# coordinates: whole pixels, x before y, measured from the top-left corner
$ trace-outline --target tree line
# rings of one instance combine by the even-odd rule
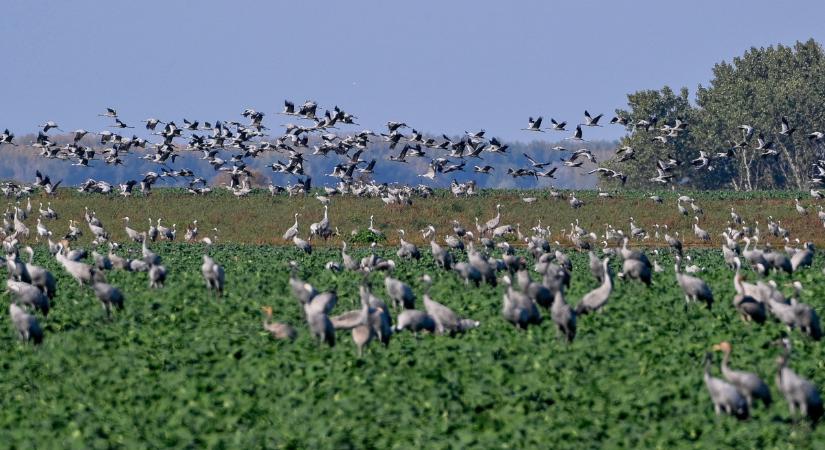
[[[635,150],[635,158],[621,162],[615,157],[607,166],[629,175],[627,186],[639,188],[655,185],[650,179],[657,174],[657,161],[671,157],[682,163],[672,170],[674,183],[698,189],[732,189],[746,191],[765,189],[785,189],[804,190],[810,186],[815,163],[823,158],[823,140],[808,138],[809,133],[825,130],[825,55],[820,44],[812,39],[792,46],[777,45],[764,48],[752,48],[730,62],[723,61],[713,67],[713,76],[707,86],[699,85],[693,98],[685,86],[677,92],[667,86],[657,90],[643,90],[628,94],[628,109],[616,110],[617,116],[626,119],[627,135],[620,140],[620,147],[630,146]],[[675,123],[677,119],[688,124],[687,131],[661,140],[661,125]],[[690,163],[700,156],[700,150],[710,156],[710,162],[699,170]],[[784,117],[791,130],[782,131],[781,121]],[[766,146],[775,150],[775,155],[760,148]]]

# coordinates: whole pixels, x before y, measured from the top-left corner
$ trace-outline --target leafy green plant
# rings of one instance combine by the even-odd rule
[[[377,234],[367,229],[359,229],[355,234],[350,236],[348,239],[350,242],[364,244],[385,242],[387,239],[384,234]]]
[[[569,448],[734,447],[811,447],[825,440],[825,430],[792,420],[772,381],[777,350],[771,343],[787,332],[779,323],[747,324],[740,320],[729,302],[733,296],[732,273],[723,266],[718,250],[689,250],[718,300],[711,311],[692,304],[685,313],[684,299],[675,283],[670,256],[657,257],[666,272],[655,274],[651,288],[617,279],[615,291],[603,313],[580,317],[578,338],[570,345],[559,340],[551,320],[522,332],[500,318],[502,286],[467,287],[454,273],[438,270],[428,252],[418,261],[399,263],[393,275],[412,285],[421,309],[421,274],[433,275],[432,297],[466,316],[481,321],[481,327],[456,338],[398,333],[387,348],[373,344],[359,360],[348,332],[339,332],[335,348],[319,347],[306,328],[302,308],[288,293],[289,260],[298,261],[298,275],[321,290],[337,290],[340,299],[334,313],[358,308],[362,273],[329,273],[323,264],[340,258],[338,249],[319,248],[310,257],[291,247],[262,245],[157,243],[152,245],[170,272],[166,288],[149,291],[145,273],[109,272],[106,277],[126,294],[126,308],[108,321],[88,288],[80,288],[39,245],[34,260],[57,275],[59,288],[52,313],[42,319],[47,338],[39,348],[19,343],[6,319],[0,334],[0,432],[5,446],[25,448],[35,439],[38,448],[93,447],[283,447],[318,448],[357,447],[496,448],[504,446]],[[702,357],[711,345],[725,339],[734,343],[734,366],[759,372],[771,385],[776,401],[769,409],[758,408],[746,423],[715,415],[702,381]],[[793,333],[795,371],[825,387],[825,347]],[[219,300],[205,290],[200,273],[201,256],[205,251],[226,268],[226,295]],[[275,319],[293,324],[300,334],[293,343],[274,341],[262,328],[260,306],[273,306]],[[571,254],[575,270],[567,298],[573,304],[598,283],[589,275],[587,254]],[[822,310],[825,294],[819,257],[815,267],[794,276],[806,285],[802,300]],[[381,272],[368,275],[375,294],[385,299]],[[790,275],[772,275],[780,287],[789,293]],[[394,248],[378,249],[380,256],[395,259]],[[365,257],[369,250],[354,248],[353,258]]]

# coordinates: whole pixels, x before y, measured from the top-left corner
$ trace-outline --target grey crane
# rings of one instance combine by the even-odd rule
[[[47,134],[49,130],[53,128],[59,130],[57,131],[62,131],[57,123],[53,121],[48,121],[38,126],[43,127],[43,132]]]
[[[327,314],[323,308],[314,307],[311,302],[304,304],[305,314],[308,326],[314,337],[321,343],[325,343],[331,347],[335,347],[335,330]]]
[[[29,276],[31,284],[39,288],[49,299],[53,299],[56,293],[56,280],[51,272],[44,268],[33,264],[34,251],[29,245],[24,249],[29,255],[29,261],[24,265]]]
[[[636,259],[625,259],[623,262],[622,272],[620,274],[621,277],[643,282],[645,285],[649,286],[652,282],[652,273],[651,266],[645,264],[641,261]]]
[[[94,283],[92,287],[94,292],[105,312],[107,317],[111,318],[111,311],[112,307],[122,310],[124,306],[124,297],[120,290],[105,282],[99,281]]]
[[[447,235],[443,238],[445,242],[449,248],[460,252],[465,250],[464,242],[460,238],[452,235]]]
[[[143,239],[141,248],[141,252],[142,260],[145,264],[150,265],[156,265],[160,264],[161,260],[160,256],[155,253],[150,249],[148,248],[147,244],[146,239]]]
[[[290,261],[290,273],[289,282],[290,290],[294,297],[303,305],[309,303],[313,297],[315,297],[318,293],[316,289],[310,284],[297,277],[297,263],[294,261]]]
[[[649,259],[644,252],[634,249],[629,249],[627,246],[629,240],[626,236],[623,239],[623,244],[620,250],[620,254],[624,260],[632,259],[637,260],[641,262],[645,265],[649,267],[651,266]]]
[[[292,341],[297,337],[297,333],[294,327],[293,327],[287,323],[277,322],[272,322],[272,313],[273,315],[272,307],[268,306],[264,306],[261,308],[264,315],[263,324],[263,328],[274,338],[278,340],[287,340]]]
[[[534,117],[529,117],[528,120],[528,126],[527,128],[523,128],[521,129],[525,131],[544,132],[541,128],[542,117],[540,116],[535,119],[532,118]]]
[[[776,385],[787,401],[791,415],[795,415],[797,410],[813,422],[817,422],[823,416],[823,402],[816,386],[808,380],[800,376],[788,367],[788,361],[790,357],[791,349],[790,341],[787,339],[782,339],[782,345],[785,351],[777,358],[778,372],[776,378]]]
[[[740,225],[744,222],[743,221],[741,217],[738,213],[736,213],[733,207],[731,207],[731,211],[730,213],[731,219],[734,224]]]
[[[801,215],[806,215],[807,211],[805,207],[800,204],[799,198],[795,198],[795,208],[797,212]]]
[[[329,318],[335,330],[350,330],[360,325],[361,323],[361,308],[352,310],[330,317]]]
[[[68,273],[77,281],[79,285],[88,284],[100,279],[101,273],[91,266],[87,264],[69,259],[67,256],[63,255],[62,250],[63,245],[60,243],[61,250],[55,255],[57,259]]]
[[[387,295],[392,300],[394,307],[402,309],[414,309],[416,297],[410,286],[403,282],[387,275],[384,279],[384,284]]]
[[[107,255],[101,254],[93,250],[92,253],[92,258],[94,262],[94,265],[96,269],[101,271],[108,270],[112,269],[112,264]]]
[[[598,124],[599,120],[602,118],[603,114],[599,114],[593,118],[590,114],[586,109],[584,113],[585,119],[585,123],[579,124],[582,125],[593,127],[602,126]]]
[[[669,247],[676,252],[679,257],[683,256],[683,246],[682,242],[678,238],[678,232],[676,233],[676,237],[672,236],[666,232],[664,235],[664,238]]]
[[[771,405],[772,399],[770,391],[766,383],[756,374],[751,372],[734,370],[729,367],[729,361],[732,350],[732,346],[728,341],[724,341],[712,347],[714,350],[723,352],[723,359],[721,365],[721,371],[724,378],[735,387],[745,399],[749,408],[752,408],[754,399],[761,400],[766,408]]]
[[[126,222],[125,229],[128,238],[137,243],[142,243],[145,238],[145,234],[139,232],[135,230],[129,226],[130,218],[127,216],[122,219]]]
[[[283,237],[284,241],[289,241],[298,234],[298,218],[299,214],[295,212],[294,217],[294,224],[290,228],[286,230],[282,237]]]
[[[347,244],[345,241],[342,241],[342,247],[341,254],[344,267],[347,270],[354,271],[359,270],[360,267],[359,262],[346,252]]]
[[[152,218],[148,218],[149,223],[149,227],[147,233],[144,237],[144,242],[146,237],[148,237],[153,243],[157,240],[159,233],[158,229],[154,224]]]
[[[453,264],[452,270],[456,272],[465,282],[465,284],[469,284],[471,281],[477,288],[482,280],[482,275],[479,269],[467,262],[462,262],[464,261]]]
[[[807,335],[818,342],[822,337],[822,331],[819,318],[815,309],[811,306],[799,301],[800,295],[802,291],[802,285],[798,280],[793,283],[795,291],[795,295],[790,301],[794,317],[794,325],[803,333]]]
[[[497,285],[496,270],[498,264],[494,264],[489,261],[486,256],[475,250],[471,241],[468,251],[468,261],[470,265],[476,268],[479,272],[483,281],[494,287]],[[513,255],[504,255],[505,264],[509,257],[518,258]]]
[[[13,324],[18,334],[18,338],[23,341],[31,341],[39,345],[43,339],[43,331],[36,317],[26,311],[15,303],[13,301],[9,306],[9,314]]]
[[[323,313],[328,315],[334,308],[337,303],[337,294],[335,290],[333,290],[314,294],[305,305],[310,305],[313,311],[322,311]]]
[[[609,263],[610,259],[606,256],[602,261],[602,267],[605,275],[600,286],[586,294],[584,296],[576,308],[576,315],[582,315],[600,310],[608,301],[609,297],[612,292],[613,287],[612,280],[612,275],[610,271]]]
[[[364,348],[374,339],[376,334],[370,322],[370,317],[371,309],[367,299],[362,296],[361,299],[361,303],[362,307],[357,316],[357,325],[351,329],[352,338],[357,348],[358,358],[362,357]]]
[[[757,242],[755,237],[753,241],[752,239],[748,237],[744,238],[746,245],[742,251],[742,255],[749,263],[752,268],[763,276],[769,265],[762,251],[756,248],[750,249],[751,242]],[[793,264],[793,258],[792,260],[792,266]]]
[[[370,284],[365,279],[359,287],[359,296],[369,304],[370,312],[369,322],[377,339],[385,346],[388,346],[393,333],[392,322],[392,317],[389,309],[383,300],[374,295],[371,290]]]
[[[27,305],[43,313],[44,317],[48,315],[50,308],[49,299],[40,289],[28,283],[20,281],[15,281],[10,279],[6,281],[8,293],[9,291],[15,303]]]
[[[223,267],[219,265],[208,255],[203,255],[203,263],[201,267],[201,272],[208,289],[215,292],[217,296],[221,296],[224,290],[225,274]]]
[[[374,215],[370,215],[370,223],[368,227],[368,230],[376,236],[383,236],[383,232],[380,230],[374,227]]]
[[[800,250],[793,254],[791,258],[791,267],[794,272],[803,267],[809,267],[812,265],[814,254],[814,245],[810,242],[806,242],[804,248],[805,249]]]
[[[409,330],[417,336],[420,331],[427,331],[434,334],[436,328],[436,322],[430,315],[422,311],[411,309],[406,309],[399,314],[394,329],[397,333],[404,330]]]
[[[501,205],[497,203],[496,208],[496,216],[486,222],[484,226],[484,230],[491,230],[495,229],[499,225],[501,217],[500,208],[501,210]]]
[[[31,283],[32,280],[26,264],[19,258],[19,255],[16,249],[12,247],[11,253],[8,253],[5,262],[6,268],[8,272],[9,278],[18,281],[29,283]]]
[[[149,286],[151,288],[161,288],[164,286],[167,275],[167,271],[165,266],[159,265],[151,265],[148,272]]]
[[[198,219],[194,219],[191,225],[187,225],[187,228],[183,239],[187,242],[191,242],[195,241],[198,236]]]
[[[421,256],[420,252],[416,245],[405,240],[405,232],[402,228],[398,230],[399,236],[399,248],[396,253],[399,258],[403,258],[414,259],[418,260]]]
[[[704,381],[714,406],[715,413],[719,416],[722,412],[736,417],[741,420],[747,419],[749,415],[748,403],[745,399],[739,392],[734,385],[724,380],[717,378],[711,376],[712,353],[708,352],[705,358]]]
[[[551,317],[557,328],[557,333],[562,333],[568,342],[572,342],[575,337],[577,328],[576,321],[576,312],[566,303],[564,298],[563,289],[556,290],[551,308]]]
[[[315,235],[323,237],[326,241],[332,234],[332,230],[330,227],[330,223],[328,215],[328,206],[324,204],[324,215],[320,222],[314,223],[310,225],[310,236]]]
[[[767,315],[766,307],[764,303],[749,295],[742,293],[737,293],[734,297],[732,301],[734,308],[739,312],[741,319],[747,322],[752,321],[758,323],[764,323]],[[741,275],[737,273],[736,277],[738,277],[741,283]]]
[[[431,250],[433,258],[438,266],[448,271],[452,266],[453,262],[453,258],[451,253],[446,249],[442,247],[434,240],[430,240]]]
[[[429,293],[432,282],[431,276],[425,274],[422,278],[424,285],[424,290],[423,301],[427,314],[434,319],[436,332],[439,334],[448,334],[452,335],[464,332],[479,326],[480,322],[471,319],[461,318],[451,309],[432,299]]]
[[[170,230],[168,227],[161,225],[162,218],[158,218],[157,221],[156,228],[158,232],[158,237],[162,239],[166,239],[170,232]]]
[[[588,251],[589,259],[589,266],[591,273],[598,282],[602,284],[604,277],[604,270],[602,262],[593,251]]]
[[[520,328],[525,329],[532,324],[537,325],[541,323],[541,315],[537,306],[524,292],[514,289],[510,277],[505,275],[501,280],[508,286],[503,295],[502,315],[508,321]]]
[[[549,288],[538,282],[532,281],[527,270],[521,269],[516,272],[516,281],[522,291],[530,297],[530,299],[540,306],[548,309],[551,307],[553,300],[553,294]]]
[[[569,272],[573,270],[572,260],[564,253],[558,249],[554,251],[554,256],[557,263]]]
[[[299,249],[308,255],[312,255],[312,246],[310,242],[311,236],[306,240],[302,239],[296,235],[292,237],[293,244]]]
[[[681,288],[685,296],[686,301],[685,306],[685,310],[691,301],[695,302],[701,300],[705,302],[708,309],[711,309],[713,301],[713,295],[711,289],[704,281],[697,277],[681,273],[680,269],[681,259],[678,255],[675,259],[674,269],[677,282]]]
[[[693,226],[694,235],[699,239],[703,241],[710,241],[710,236],[708,232],[699,226],[699,220],[698,216],[694,216],[695,222],[696,222]]]

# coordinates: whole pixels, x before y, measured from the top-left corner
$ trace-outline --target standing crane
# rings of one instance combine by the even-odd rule
[[[788,361],[790,357],[791,349],[791,345],[789,340],[786,338],[781,341],[784,352],[777,358],[778,372],[776,378],[776,383],[777,387],[782,393],[788,404],[791,415],[795,415],[797,411],[808,418],[813,422],[817,422],[823,415],[823,401],[815,385],[808,380],[801,377],[788,367]]]
[[[750,372],[734,370],[729,367],[729,361],[732,350],[732,346],[728,341],[724,341],[712,347],[714,350],[723,352],[723,359],[721,365],[722,376],[735,387],[744,397],[750,409],[753,405],[753,400],[757,399],[762,401],[765,407],[770,406],[772,400],[770,391],[767,385],[757,374]]]
[[[678,255],[675,259],[674,269],[677,282],[682,289],[686,299],[685,310],[687,310],[688,305],[691,301],[696,302],[700,300],[704,301],[710,310],[713,302],[713,295],[711,290],[708,285],[704,281],[697,277],[681,273],[680,269],[681,259]]]
[[[711,376],[712,353],[708,352],[705,358],[704,381],[713,403],[716,415],[720,415],[723,412],[729,415],[732,415],[741,420],[747,419],[749,415],[748,403],[745,399],[733,385],[724,380],[717,378]]]
[[[602,283],[600,286],[586,294],[577,306],[575,311],[577,315],[582,315],[599,310],[606,304],[613,289],[612,276],[609,265],[610,258],[606,257],[602,260],[602,268],[604,275]]]
[[[223,294],[225,278],[224,268],[219,265],[208,255],[203,255],[203,263],[201,267],[201,272],[208,289],[215,292],[219,297]]]

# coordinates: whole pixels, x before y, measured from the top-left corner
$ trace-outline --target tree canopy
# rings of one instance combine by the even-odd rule
[[[728,188],[747,190],[779,188],[806,189],[811,179],[811,168],[823,155],[823,140],[809,138],[810,133],[823,130],[825,123],[825,53],[816,41],[810,40],[790,47],[781,45],[764,48],[752,48],[731,62],[717,63],[713,69],[713,77],[708,86],[699,86],[693,103],[686,87],[676,93],[667,86],[659,90],[639,91],[628,95],[629,110],[617,110],[617,116],[628,119],[627,127],[628,133],[620,142],[620,147],[629,146],[635,150],[635,158],[621,162],[615,157],[609,167],[627,174],[629,186],[642,187],[656,184],[650,179],[657,175],[657,161],[666,161],[671,157],[681,163],[668,169],[669,181],[703,189]],[[680,122],[688,124],[683,131],[674,131],[672,127]],[[706,165],[700,158],[700,150],[708,156]],[[783,133],[782,122],[784,117],[788,126]]]

